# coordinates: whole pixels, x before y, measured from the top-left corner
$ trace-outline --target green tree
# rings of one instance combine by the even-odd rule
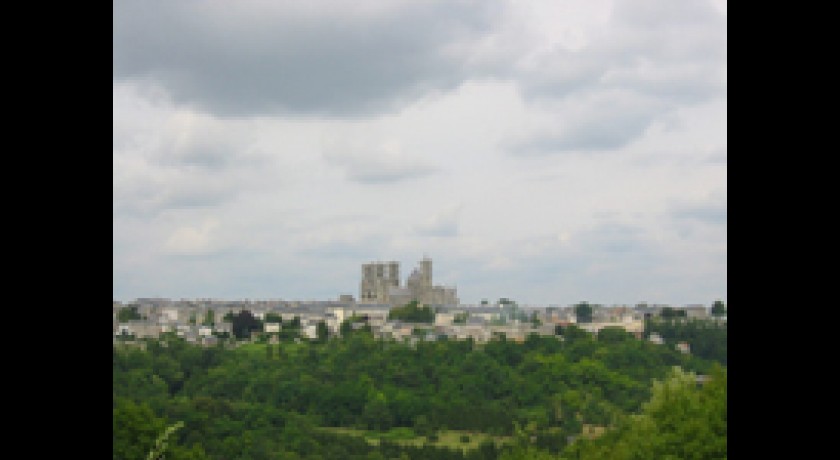
[[[608,326],[600,329],[597,336],[599,341],[610,343],[620,343],[626,341],[633,340],[634,336],[623,328],[618,326]]]
[[[208,309],[204,321],[201,323],[206,326],[214,326],[215,322],[215,313],[213,309]]]
[[[402,307],[394,307],[389,311],[388,320],[401,320],[409,322],[426,323],[434,323],[435,313],[430,307],[425,305],[421,306],[419,304],[415,299]]]
[[[592,335],[590,333],[574,324],[568,324],[563,330],[563,336],[564,340],[568,343],[581,340],[587,340],[591,339]]]
[[[322,343],[327,341],[329,337],[329,329],[324,321],[319,321],[316,326],[316,330],[317,340]]]
[[[383,431],[387,430],[391,428],[392,418],[387,406],[387,401],[385,395],[381,392],[375,392],[364,406],[362,417],[368,429],[373,429]]]
[[[257,318],[248,310],[241,310],[239,313],[233,316],[231,321],[232,325],[232,331],[235,337],[239,339],[245,339],[250,337],[252,331],[260,331],[263,327],[261,321]]]
[[[288,326],[289,326],[290,329],[297,330],[301,329],[301,320],[299,316],[295,316],[290,322]]]
[[[158,436],[153,447],[146,456],[146,460],[161,460],[164,458],[164,454],[168,446],[168,439],[172,434],[183,426],[183,422],[180,421],[166,428],[166,430]]]
[[[624,417],[613,430],[596,440],[575,442],[564,454],[571,458],[579,458],[585,460],[606,458],[624,460],[639,460],[652,458],[697,460],[706,459],[727,459],[726,370],[717,365],[711,374],[710,381],[698,389],[697,376],[676,367],[662,380],[654,381],[650,399],[644,405],[640,415]]]
[[[584,301],[575,305],[574,309],[578,324],[579,323],[592,323],[593,307]]]
[[[717,300],[712,304],[711,311],[712,316],[719,317],[726,315],[726,309],[723,301]]]
[[[664,319],[685,318],[686,316],[686,311],[682,309],[677,309],[670,307],[666,306],[661,309],[660,313],[660,317]]]
[[[341,337],[346,337],[353,332],[352,326],[352,322],[348,319],[343,321],[342,322],[339,329],[339,330]]]
[[[278,323],[282,324],[282,319],[281,315],[275,312],[267,312],[264,317],[264,322],[269,323]]]
[[[126,322],[132,320],[139,320],[143,318],[138,311],[138,306],[134,305],[130,305],[130,306],[122,308],[118,310],[118,322]]]
[[[458,313],[454,315],[453,322],[455,324],[465,324],[467,320],[468,315],[465,311],[464,313]]]
[[[154,448],[157,436],[165,428],[165,421],[155,415],[153,411],[147,403],[138,404],[126,398],[119,397],[114,401],[113,414],[113,459],[138,460],[145,460],[147,453]]]
[[[422,415],[417,416],[414,423],[414,430],[417,435],[421,436],[428,437],[436,433],[436,429],[434,427],[430,422],[428,418],[425,414],[420,414]]]

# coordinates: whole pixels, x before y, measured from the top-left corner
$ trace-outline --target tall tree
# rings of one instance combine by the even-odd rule
[[[660,317],[665,319],[684,318],[686,317],[686,311],[682,309],[677,309],[670,307],[666,306],[661,309],[660,313]]]
[[[135,305],[130,305],[132,306],[125,307],[118,310],[118,322],[126,322],[130,320],[138,320],[143,318],[138,311],[138,307]]]
[[[262,329],[262,322],[257,318],[248,310],[243,310],[232,317],[232,330],[234,335],[239,339],[244,339],[250,337],[252,331],[258,331]]]
[[[571,458],[590,459],[612,458],[619,459],[671,458],[688,459],[725,459],[727,455],[727,433],[726,370],[717,365],[711,373],[709,382],[698,388],[697,376],[675,367],[664,380],[654,382],[650,399],[643,407],[641,415],[623,418],[616,428],[606,435],[594,441],[574,443],[566,454]]]
[[[591,323],[592,319],[593,307],[584,301],[575,305],[574,309],[578,324],[579,323]]]
[[[711,311],[712,316],[719,317],[726,315],[726,309],[724,304],[721,300],[717,300],[712,304]]]
[[[208,326],[213,326],[215,323],[215,313],[213,309],[212,308],[207,311],[203,325]]]
[[[324,321],[319,321],[316,326],[316,334],[318,342],[326,342],[329,337],[329,331],[328,327]]]

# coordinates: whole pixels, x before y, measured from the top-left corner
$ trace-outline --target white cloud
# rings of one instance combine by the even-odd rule
[[[323,156],[326,161],[343,169],[349,179],[355,182],[364,183],[386,183],[421,177],[435,172],[438,168],[417,155],[407,154],[402,148],[399,141],[393,140],[385,140],[375,144],[355,139],[344,138],[339,140],[333,139],[325,144]]]
[[[189,255],[204,254],[213,250],[215,241],[214,236],[214,232],[219,225],[218,221],[214,219],[207,219],[199,225],[192,225],[182,226],[175,229],[165,243],[165,248],[169,253],[179,255]]]
[[[417,230],[420,235],[431,236],[452,237],[457,236],[459,229],[459,220],[462,207],[461,203],[449,206],[417,225]]]

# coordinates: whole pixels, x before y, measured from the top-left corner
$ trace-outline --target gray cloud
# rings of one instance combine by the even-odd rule
[[[718,13],[710,2],[694,0],[679,3],[642,0],[616,2],[607,26],[579,49],[556,46],[538,59],[533,58],[518,64],[514,73],[525,100],[540,106],[549,105],[558,118],[552,129],[534,133],[526,138],[511,141],[507,148],[515,154],[536,154],[557,152],[619,149],[638,137],[657,119],[663,119],[680,107],[697,104],[726,95],[726,18]]]
[[[616,2],[613,8],[609,26],[580,49],[569,49],[558,46],[535,63],[519,66],[517,75],[526,96],[533,99],[549,97],[561,98],[578,91],[608,90],[619,87],[645,96],[694,103],[725,95],[726,45],[726,18],[718,13],[710,2],[702,0],[688,0],[677,3],[657,0],[633,0]]]
[[[608,217],[607,220],[575,232],[568,239],[550,235],[537,236],[498,244],[498,253],[515,255],[515,260],[506,267],[478,267],[474,262],[463,269],[459,282],[464,284],[463,294],[472,298],[496,299],[502,296],[525,302],[536,297],[552,298],[551,303],[569,304],[583,300],[612,303],[662,298],[650,293],[652,288],[658,288],[665,292],[669,291],[661,271],[668,249],[655,243],[644,228]]]
[[[338,115],[361,114],[389,110],[429,90],[453,88],[464,79],[466,56],[454,43],[473,41],[488,31],[494,16],[496,2],[478,1],[388,2],[307,2],[308,6],[285,2],[270,3],[241,0],[233,4],[225,2],[183,2],[122,0],[114,5],[113,71],[115,80],[132,79],[149,79],[164,86],[175,102],[223,115],[290,113]]]
[[[650,248],[643,229],[631,225],[615,222],[606,222],[583,234],[582,239],[583,248],[587,251],[607,255],[613,256],[617,254],[622,254],[646,252]]]
[[[298,254],[307,257],[311,257],[330,260],[339,259],[350,261],[360,262],[372,257],[386,256],[384,249],[387,244],[387,238],[381,235],[371,235],[358,238],[353,236],[348,236],[332,238],[328,240],[308,244],[298,250]]]
[[[679,221],[690,221],[716,225],[726,225],[727,221],[727,207],[725,202],[721,203],[713,203],[687,204],[676,206],[671,210],[670,215]]]
[[[188,113],[180,113],[171,117],[161,134],[154,153],[154,161],[163,166],[196,168],[214,171],[233,170],[245,167],[258,167],[266,162],[265,154],[257,153],[252,147],[255,137],[233,123],[224,123],[209,117]]]
[[[617,22],[627,24],[642,29],[672,28],[683,29],[697,25],[701,25],[719,21],[721,18],[719,13],[711,1],[707,0],[686,0],[679,2],[671,2],[659,0],[626,0],[613,3],[613,16]]]
[[[115,183],[113,204],[115,214],[126,214],[138,216],[152,216],[165,210],[182,209],[217,206],[235,198],[240,191],[234,182],[200,175],[179,175],[166,178],[143,176],[138,176],[129,181]]]
[[[727,155],[728,153],[726,147],[713,153],[706,157],[706,161],[710,163],[727,165]]]
[[[393,183],[426,176],[438,171],[437,167],[421,158],[405,153],[397,142],[385,142],[377,145],[366,141],[362,142],[355,140],[346,139],[341,142],[332,142],[325,146],[322,155],[327,162],[342,169],[349,180],[359,183],[372,184]]]
[[[124,123],[118,133],[115,129],[114,168],[114,209],[116,213],[125,212],[136,215],[153,215],[165,210],[216,206],[234,198],[244,190],[259,187],[266,179],[254,180],[253,173],[268,166],[270,158],[256,147],[256,136],[247,124],[230,121],[223,122],[209,116],[188,111],[151,113],[155,123]],[[126,118],[130,119],[137,114],[126,110]]]
[[[416,229],[419,234],[423,236],[444,237],[453,237],[458,235],[459,229],[459,222],[461,210],[461,205],[454,205],[443,210],[421,224],[417,225]]]
[[[606,151],[621,148],[642,135],[662,109],[662,105],[655,100],[640,98],[633,94],[614,91],[600,94],[594,94],[582,100],[564,104],[563,109],[558,109],[559,115],[555,127],[550,130],[541,129],[527,137],[507,141],[507,150],[516,155],[535,155],[582,151]]]

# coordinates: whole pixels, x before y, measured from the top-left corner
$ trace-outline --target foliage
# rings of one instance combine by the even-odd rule
[[[678,320],[651,319],[647,325],[649,332],[657,332],[670,347],[679,342],[687,342],[693,355],[704,359],[718,362],[725,365],[727,361],[727,325],[713,320],[696,319]]]
[[[316,337],[319,342],[325,342],[329,337],[330,332],[328,327],[324,321],[319,321],[316,325]]]
[[[608,326],[601,328],[598,332],[597,337],[599,341],[618,343],[624,341],[635,339],[633,335],[625,330],[624,328],[616,326]]]
[[[420,342],[413,348],[399,343],[374,339],[368,330],[358,329],[339,339],[323,341],[282,341],[278,344],[242,344],[235,348],[194,346],[171,334],[161,341],[149,341],[145,349],[115,344],[113,356],[114,427],[114,458],[142,460],[162,431],[176,421],[183,421],[183,427],[170,435],[167,459],[190,455],[194,458],[303,459],[425,458],[446,459],[549,458],[566,452],[568,438],[582,434],[584,425],[616,426],[643,409],[643,403],[651,398],[652,381],[665,378],[673,365],[695,372],[710,368],[708,361],[641,340],[598,340],[573,325],[564,330],[564,342],[554,337],[531,336],[523,343],[501,340],[480,344],[451,340]],[[341,432],[327,432],[318,427],[365,429],[381,433],[377,445]],[[496,447],[487,436],[511,436],[518,425],[524,437],[519,447]],[[429,445],[402,443],[410,434],[423,438]],[[470,444],[460,443],[458,436],[469,433]]]
[[[716,317],[720,317],[726,315],[726,308],[722,300],[717,300],[712,304],[711,311],[711,315]]]
[[[208,309],[205,318],[202,323],[203,325],[208,326],[213,326],[215,323],[215,311],[212,309]]]
[[[576,314],[577,323],[592,323],[593,306],[584,301],[575,305],[574,308],[575,316]]]
[[[138,310],[138,306],[134,305],[130,305],[119,309],[117,314],[117,318],[119,322],[126,322],[132,320],[138,320],[145,319],[140,314]]]
[[[425,305],[419,306],[417,301],[415,300],[401,307],[394,307],[389,311],[388,320],[400,320],[408,322],[423,323],[434,323],[435,313],[430,307]]]
[[[237,314],[233,315],[231,319],[233,335],[239,339],[244,339],[250,337],[251,332],[263,330],[263,322],[257,318],[248,310],[242,310]]]
[[[167,442],[168,439],[171,434],[183,426],[183,422],[179,421],[167,428],[157,439],[153,448],[149,452],[145,460],[159,460],[163,458],[164,452],[168,447]]]
[[[670,307],[666,306],[661,309],[659,316],[663,319],[685,318],[687,314],[685,310],[681,309],[677,309]]]
[[[281,324],[283,323],[281,315],[275,312],[267,312],[264,317],[263,321],[266,323],[277,323]]]
[[[595,440],[583,440],[575,443],[565,452],[564,458],[595,459],[609,458],[622,460],[658,458],[667,459],[725,459],[727,455],[727,443],[726,370],[717,365],[712,373],[710,381],[699,388],[695,375],[677,367],[663,380],[654,382],[650,400],[644,405],[640,415],[626,417],[609,433]]]
[[[578,340],[590,340],[592,337],[590,333],[574,324],[570,324],[565,327],[561,329],[563,338],[567,342],[572,342]]]

